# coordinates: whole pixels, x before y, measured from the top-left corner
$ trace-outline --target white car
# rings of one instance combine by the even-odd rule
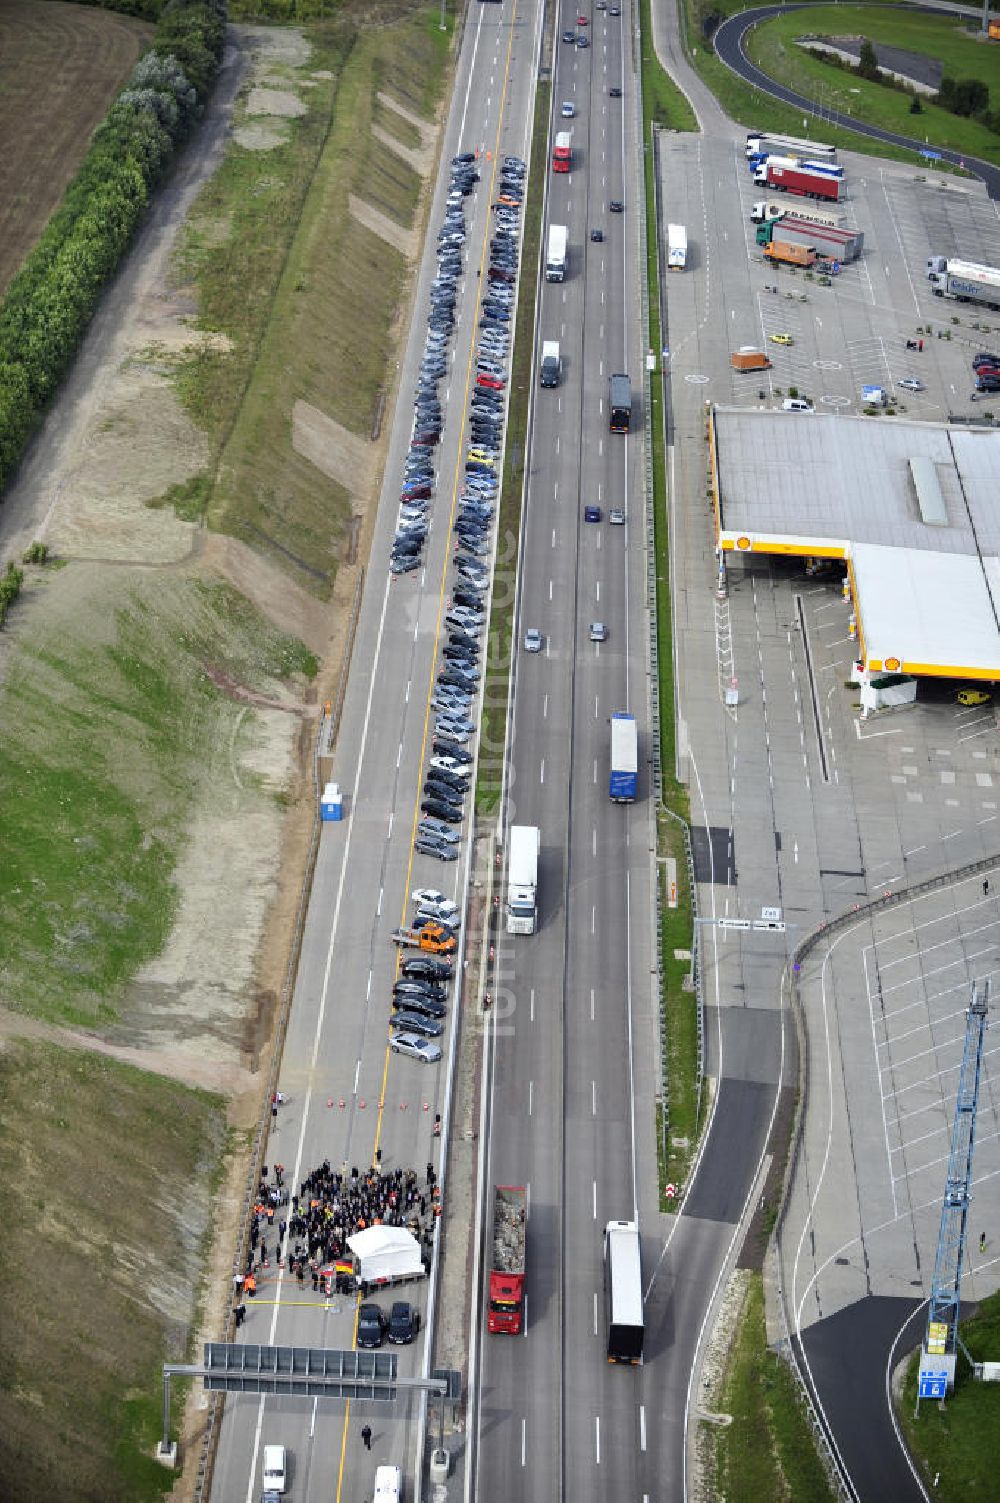
[[[525,633],[524,642],[524,650],[530,653],[537,653],[541,651],[542,645],[542,637],[540,631],[536,628],[528,628]]]
[[[896,385],[901,389],[913,392],[920,392],[924,390],[924,383],[916,378],[904,378],[897,381]]]
[[[443,1054],[440,1046],[432,1041],[412,1033],[401,1032],[392,1034],[390,1040],[390,1048],[393,1052],[405,1055],[425,1063],[439,1062]]]
[[[561,107],[561,114],[563,118],[573,118],[576,112],[574,104],[569,101],[563,101]]]
[[[411,899],[417,906],[434,906],[439,908],[448,909],[455,913],[459,912],[458,904],[436,889],[424,888],[417,888],[411,894]]]
[[[605,624],[601,622],[591,622],[589,630],[589,635],[590,641],[599,643],[607,640],[608,636],[608,630]]]

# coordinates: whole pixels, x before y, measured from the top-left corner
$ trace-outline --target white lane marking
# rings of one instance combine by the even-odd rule
[[[596,1117],[597,1113],[596,1092],[596,1081],[592,1081],[592,1115]]]
[[[380,886],[377,904],[377,917],[381,917],[383,896],[384,888]]]
[[[522,1417],[521,1426],[521,1462],[523,1468],[526,1464],[526,1422]]]
[[[595,1454],[596,1464],[600,1465],[601,1456],[600,1451],[600,1420],[599,1416],[595,1416]]]
[[[357,1095],[358,1091],[359,1080],[361,1065],[360,1057],[356,1063],[355,1075],[354,1080],[353,1094]]]
[[[596,1290],[593,1297],[593,1333],[596,1338],[599,1333],[598,1295]]]
[[[592,915],[591,930],[592,934],[596,934],[596,906],[592,906]]]
[[[596,1179],[592,1183],[592,1214],[595,1221],[597,1220],[597,1192]]]
[[[554,548],[556,547],[556,532],[553,527],[551,535],[551,547]]]
[[[592,853],[596,858],[597,852],[597,837],[596,826],[592,833]]]
[[[639,1412],[640,1434],[640,1448],[644,1453],[647,1448],[645,1410],[644,1405],[639,1405]]]
[[[599,603],[600,599],[600,582],[599,580],[595,582],[595,589],[596,599]],[[599,546],[600,544],[600,537],[599,539]]]
[[[403,750],[403,745],[401,741],[397,751],[396,770],[398,771],[400,767]]]
[[[533,1109],[533,1081],[529,1080],[528,1087],[528,1113],[531,1117]]]
[[[545,694],[543,700],[543,718],[547,718],[548,704],[548,694]]]
[[[540,766],[540,784],[544,784],[545,770],[545,761],[543,757]]]
[[[598,781],[598,764],[596,758],[593,765],[593,781],[596,785]]]
[[[534,988],[531,988],[529,996],[530,1014],[530,1021],[534,1022],[534,1014],[535,992]]]
[[[591,1021],[593,1021],[595,1017],[595,992],[593,988],[590,989],[590,1013]]]
[[[550,603],[553,599],[553,582],[550,578],[549,585],[549,597]]]

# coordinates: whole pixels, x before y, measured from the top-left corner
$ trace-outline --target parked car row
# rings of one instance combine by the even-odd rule
[[[463,248],[466,236],[464,201],[474,190],[479,178],[474,153],[466,152],[453,159],[445,217],[437,237],[437,271],[431,285],[427,335],[414,396],[414,420],[404,470],[397,527],[391,551],[390,571],[398,576],[419,569],[429,526],[429,515],[435,488],[434,451],[440,441],[443,416],[438,388],[448,369],[448,345],[455,326],[458,282],[463,272]]]

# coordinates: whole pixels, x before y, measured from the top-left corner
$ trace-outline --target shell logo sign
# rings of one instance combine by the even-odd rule
[[[736,539],[736,549],[742,551],[748,551],[751,547],[751,542],[749,538],[745,536],[741,536]]]
[[[898,672],[901,667],[901,661],[896,657],[887,657],[884,662],[885,670],[891,672]]]

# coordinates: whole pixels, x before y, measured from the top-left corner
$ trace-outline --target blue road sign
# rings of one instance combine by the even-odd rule
[[[923,157],[929,160],[941,160],[941,153],[938,151],[930,149],[922,149],[920,153]]]
[[[918,1395],[919,1399],[942,1400],[946,1398],[947,1388],[947,1378],[943,1375],[939,1376],[921,1375],[919,1382],[919,1390]]]

